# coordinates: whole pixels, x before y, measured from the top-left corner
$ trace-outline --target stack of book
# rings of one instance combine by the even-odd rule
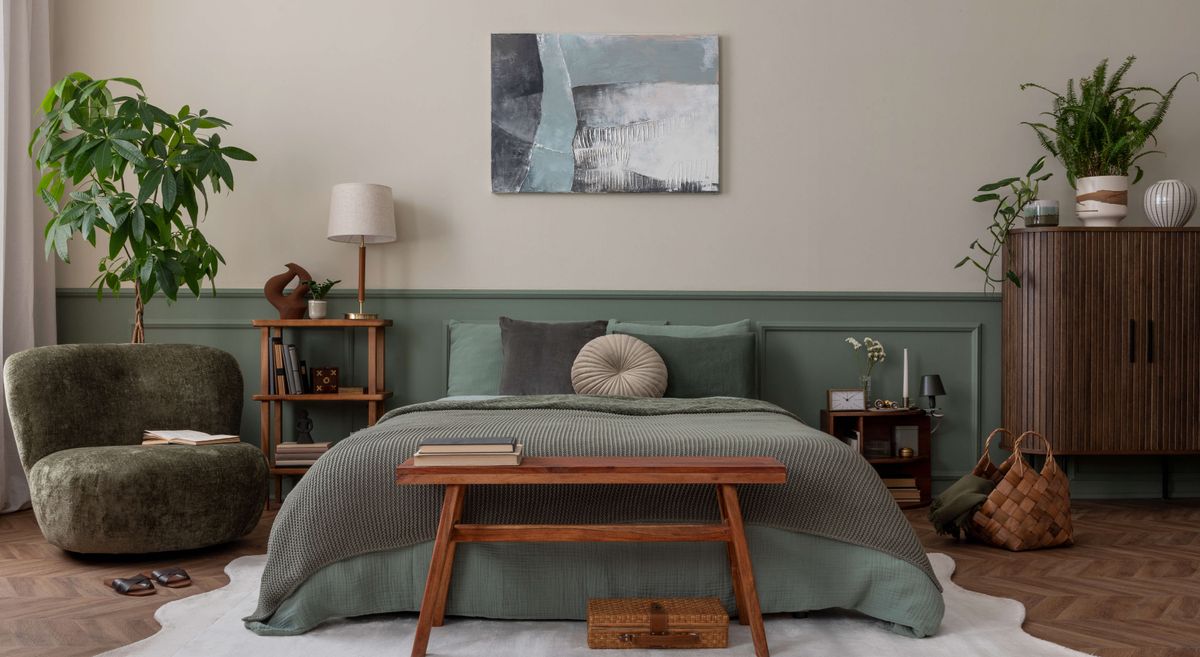
[[[424,439],[412,459],[415,466],[506,466],[519,465],[522,459],[523,445],[516,442],[516,438],[506,437],[485,438],[447,437]]]
[[[190,445],[203,445],[237,443],[241,441],[237,435],[217,434],[210,434],[203,432],[191,430],[145,430],[143,437],[142,445],[160,445],[167,444]]]
[[[910,503],[917,503],[921,501],[921,495],[915,478],[884,478],[883,480],[889,491],[897,503],[903,504]]]
[[[320,456],[329,450],[331,444],[329,442],[311,443],[281,442],[275,447],[275,465],[279,467],[300,467],[313,465]]]
[[[270,362],[269,366],[274,375],[269,378],[269,393],[278,395],[289,394],[306,394],[310,392],[306,362],[298,358],[298,353],[294,344],[284,344],[281,337],[271,337],[271,349],[268,355]]]

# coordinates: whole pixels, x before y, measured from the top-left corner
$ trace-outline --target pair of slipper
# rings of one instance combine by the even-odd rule
[[[170,588],[182,588],[191,585],[192,581],[187,572],[182,567],[169,567],[152,571],[148,574],[143,573],[127,578],[117,578],[110,580],[104,580],[106,584],[119,594],[133,596],[143,596],[156,594],[155,583]]]

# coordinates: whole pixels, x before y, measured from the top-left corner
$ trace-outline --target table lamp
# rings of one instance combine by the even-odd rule
[[[364,312],[366,244],[391,242],[396,240],[394,205],[391,188],[384,185],[364,183],[343,183],[332,187],[327,238],[333,241],[359,244],[358,279],[358,312],[345,313],[345,319],[376,319],[378,314]]]
[[[929,407],[925,412],[935,421],[930,432],[934,433],[940,425],[944,414],[937,406],[937,397],[947,395],[941,379],[940,375],[934,374],[922,376],[921,385],[921,395],[927,398]]]

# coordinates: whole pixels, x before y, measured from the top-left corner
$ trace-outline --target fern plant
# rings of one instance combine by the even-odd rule
[[[1063,164],[1070,184],[1075,187],[1077,178],[1106,175],[1124,176],[1133,171],[1135,185],[1141,178],[1144,170],[1136,163],[1141,157],[1162,151],[1145,149],[1149,145],[1158,145],[1154,133],[1161,126],[1176,89],[1183,80],[1190,76],[1200,80],[1196,72],[1190,72],[1180,77],[1165,93],[1148,86],[1124,86],[1123,80],[1136,59],[1132,54],[1109,76],[1107,59],[1102,60],[1089,77],[1080,79],[1077,88],[1075,79],[1068,80],[1066,93],[1059,93],[1037,83],[1020,84],[1022,90],[1033,88],[1048,92],[1053,98],[1051,111],[1041,113],[1051,118],[1051,122],[1021,122],[1032,128],[1043,147]],[[1143,100],[1138,96],[1150,96],[1152,100]]]
[[[1020,277],[1012,269],[1007,269],[1002,276],[993,276],[992,269],[996,258],[1002,256],[1002,249],[1006,248],[1008,235],[1025,206],[1038,197],[1040,183],[1050,178],[1053,174],[1047,173],[1037,176],[1044,167],[1045,159],[1044,155],[1033,164],[1024,177],[1011,177],[981,186],[973,200],[979,203],[995,202],[996,206],[992,216],[992,222],[987,230],[990,241],[987,245],[978,238],[969,245],[969,254],[955,265],[956,269],[970,263],[984,273],[984,291],[994,291],[995,287],[1007,280],[1021,288]]]

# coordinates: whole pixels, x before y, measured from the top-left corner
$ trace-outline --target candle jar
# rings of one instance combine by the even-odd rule
[[[1057,201],[1053,200],[1037,200],[1035,199],[1024,206],[1023,211],[1025,227],[1056,226],[1059,224],[1059,205]]]

